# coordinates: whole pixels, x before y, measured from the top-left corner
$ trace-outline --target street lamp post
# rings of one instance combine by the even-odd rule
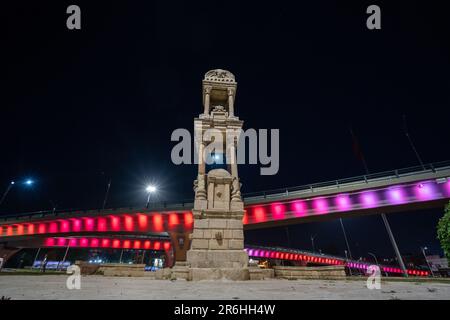
[[[3,194],[1,199],[0,200],[0,205],[2,204],[10,190],[11,190],[15,183],[16,182],[12,181],[10,183]]]
[[[352,256],[349,244],[347,237],[346,231],[343,223],[343,219],[342,218],[338,219],[340,220],[341,227],[343,232],[345,241],[347,248],[350,259],[352,259]]]
[[[120,256],[119,263],[122,264],[123,250],[122,248]]]
[[[316,236],[316,235],[312,236],[311,237],[312,249],[314,253],[315,251],[315,249],[314,240]]]
[[[62,269],[64,265],[66,259],[70,246],[68,245],[67,247],[63,258],[61,262],[60,260],[58,263],[57,268],[58,271]]]
[[[372,253],[368,252],[368,254],[372,256],[373,258],[374,256],[375,261],[377,266],[379,266],[379,265],[376,255]]]
[[[152,193],[153,195],[157,190],[157,188],[153,185],[148,185],[146,188],[146,190],[148,194],[147,202],[146,204],[146,208],[149,208],[149,206]]]
[[[346,263],[348,266],[348,263],[349,259],[347,250],[344,250],[345,255],[346,259]],[[348,267],[349,275],[352,276],[352,272],[350,267]]]
[[[6,197],[10,191],[16,183],[15,181],[11,181],[10,183],[3,194],[0,200],[0,206],[3,203],[6,198]],[[34,182],[33,180],[29,179],[26,180],[21,182],[27,186],[31,186]]]
[[[434,274],[432,270],[431,265],[430,265],[426,256],[425,250],[429,249],[426,247],[421,247],[421,250],[426,262],[432,276],[433,278],[434,276]]]
[[[375,254],[370,252],[367,253],[372,256],[373,257],[374,257],[376,264],[380,270],[380,274],[382,274],[382,271],[379,263]],[[387,272],[385,273],[386,277],[388,275]]]
[[[34,266],[38,258],[39,254],[41,250],[41,247],[39,247],[36,254],[34,259],[32,267],[33,266]]]

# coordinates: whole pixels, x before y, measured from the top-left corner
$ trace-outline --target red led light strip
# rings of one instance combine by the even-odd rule
[[[66,247],[68,246],[72,248],[101,248],[124,249],[149,250],[168,250],[172,247],[170,241],[158,240],[149,240],[106,238],[84,238],[86,237],[75,238],[49,237],[44,239],[44,247]]]
[[[162,232],[182,229],[187,232],[191,231],[193,226],[193,217],[191,212],[173,213],[145,213],[123,214],[93,217],[81,217],[29,223],[24,223],[8,225],[0,225],[0,237],[9,236],[35,235],[85,232],[112,232],[116,231],[125,232]]]
[[[339,259],[323,257],[319,257],[310,255],[293,253],[287,252],[261,249],[247,248],[245,249],[250,257],[261,258],[275,259],[295,261],[303,261],[311,263],[331,265],[345,265],[348,267],[353,269],[366,270],[369,266],[368,264],[349,262]],[[384,266],[380,266],[381,271],[391,273],[395,273],[402,274],[403,272],[400,268],[394,267]],[[430,276],[428,271],[408,269],[407,271],[408,275],[419,276]]]

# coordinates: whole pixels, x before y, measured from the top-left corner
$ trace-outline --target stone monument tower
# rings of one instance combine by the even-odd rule
[[[198,155],[198,178],[194,181],[195,199],[193,212],[194,216],[194,227],[191,236],[191,247],[187,254],[187,265],[189,269],[189,279],[194,280],[224,278],[234,280],[245,280],[249,278],[248,257],[244,249],[243,227],[242,220],[244,211],[237,166],[236,156],[238,137],[234,134],[242,128],[243,122],[235,115],[234,104],[237,86],[234,75],[226,70],[216,69],[206,73],[203,82],[203,97],[204,111],[194,122]],[[206,163],[209,156],[207,148],[210,143],[220,141],[217,137],[208,140],[206,133],[209,129],[222,136],[221,147],[219,151],[220,157],[227,165],[227,169],[213,169],[206,173]]]

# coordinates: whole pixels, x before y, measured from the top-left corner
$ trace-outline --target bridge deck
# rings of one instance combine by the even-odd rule
[[[440,206],[450,198],[450,162],[443,162],[422,167],[407,168],[363,176],[296,187],[249,194],[244,197],[246,211],[244,222],[246,228],[261,228],[278,225],[314,221],[352,215],[380,213],[380,208],[386,213],[402,210]],[[122,216],[124,220],[126,216],[136,217],[140,214],[148,215],[150,219],[154,219],[156,215],[161,215],[163,221],[154,231],[165,231],[170,223],[169,216],[180,215],[179,221],[183,221],[186,214],[192,209],[193,203],[188,201],[179,203],[158,203],[149,208],[124,208],[100,210],[79,210],[51,212],[46,211],[5,216],[0,218],[0,237],[8,235],[7,226],[25,224],[35,222],[57,220],[64,221],[78,218],[87,219],[95,217],[96,222],[99,217]],[[398,187],[399,191],[392,191],[390,187]],[[129,224],[137,225],[140,221],[134,221]]]

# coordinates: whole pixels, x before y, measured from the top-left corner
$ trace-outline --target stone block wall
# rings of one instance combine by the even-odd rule
[[[345,266],[328,266],[312,267],[290,266],[275,266],[274,268],[275,278],[294,279],[346,279]]]
[[[98,272],[103,274],[105,276],[112,276],[135,277],[142,277],[146,275],[144,269],[146,264],[134,264],[130,265],[126,264],[103,264],[99,266]]]
[[[191,235],[191,248],[187,253],[187,259],[188,263],[191,268],[246,268],[248,264],[248,257],[244,250],[244,238],[242,221],[235,219],[220,219],[209,218],[205,219],[194,219],[194,229]]]

